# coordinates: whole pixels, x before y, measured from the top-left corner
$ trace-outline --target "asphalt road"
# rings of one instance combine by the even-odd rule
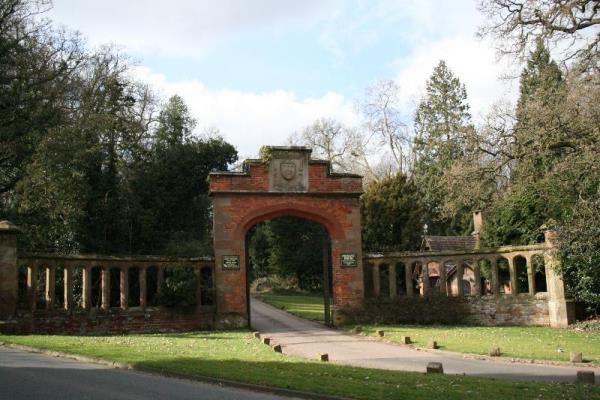
[[[0,400],[132,400],[232,400],[285,399],[290,400],[290,397],[282,397],[261,393],[180,379],[164,377],[158,375],[111,368],[99,365],[86,363],[34,353],[30,353],[0,346]]]
[[[272,342],[282,345],[283,353],[316,359],[317,354],[327,353],[331,362],[371,368],[425,372],[428,362],[442,362],[445,373],[487,377],[515,380],[569,382],[575,381],[577,370],[591,370],[595,372],[596,384],[600,383],[600,368],[531,364],[494,360],[476,359],[465,357],[459,353],[422,351],[411,347],[387,343],[374,338],[350,334],[327,328],[320,324],[302,319],[252,298],[251,303],[251,320],[252,328],[271,338]]]

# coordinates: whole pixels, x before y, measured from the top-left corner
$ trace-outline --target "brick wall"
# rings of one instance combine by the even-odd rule
[[[209,186],[211,193],[225,192],[269,192],[269,165],[256,162],[246,164],[246,169],[244,173],[211,173],[209,182]],[[314,160],[309,162],[308,167],[308,193],[362,193],[362,178],[355,175],[330,173],[328,163],[316,162]]]
[[[100,310],[84,311],[70,311],[54,310],[50,312],[38,311],[33,314],[25,314],[19,317],[16,322],[4,325],[3,329],[4,333],[43,334],[92,335],[164,332],[177,332],[197,330],[206,330],[214,328],[214,311],[210,308],[184,310],[157,308],[149,308],[144,311],[132,309],[125,311],[115,309],[105,312]]]

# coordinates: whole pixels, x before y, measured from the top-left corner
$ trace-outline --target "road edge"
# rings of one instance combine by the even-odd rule
[[[189,374],[178,372],[169,371],[157,368],[138,366],[131,364],[111,361],[69,353],[4,342],[0,342],[0,347],[10,348],[27,352],[41,354],[59,358],[64,358],[76,361],[101,365],[118,369],[129,370],[168,377],[188,380],[211,384],[218,386],[232,388],[249,390],[255,392],[285,396],[311,400],[349,400],[345,398],[291,389],[242,382],[200,375]]]

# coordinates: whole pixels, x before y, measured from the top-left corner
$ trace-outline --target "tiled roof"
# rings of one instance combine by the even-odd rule
[[[436,252],[441,251],[470,251],[475,249],[476,245],[476,238],[472,236],[431,236],[427,235],[423,237],[422,250],[427,251],[432,251]]]

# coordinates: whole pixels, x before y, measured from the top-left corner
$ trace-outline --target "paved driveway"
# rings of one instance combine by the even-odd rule
[[[280,397],[261,393],[180,379],[170,378],[157,375],[117,369],[34,353],[30,353],[0,346],[0,399],[7,400],[134,400],[255,400],[263,399],[274,400],[290,399],[290,397]]]
[[[596,383],[600,383],[600,368],[589,368],[517,363],[493,360],[478,360],[464,357],[457,353],[441,353],[416,350],[410,347],[386,343],[373,338],[350,334],[327,328],[322,325],[296,317],[253,298],[251,302],[251,318],[252,328],[272,338],[274,342],[281,345],[285,354],[314,358],[320,353],[328,353],[331,362],[371,368],[424,372],[428,363],[432,361],[443,363],[444,372],[452,374],[461,374],[519,380],[574,382],[577,370],[587,369],[595,371]]]

